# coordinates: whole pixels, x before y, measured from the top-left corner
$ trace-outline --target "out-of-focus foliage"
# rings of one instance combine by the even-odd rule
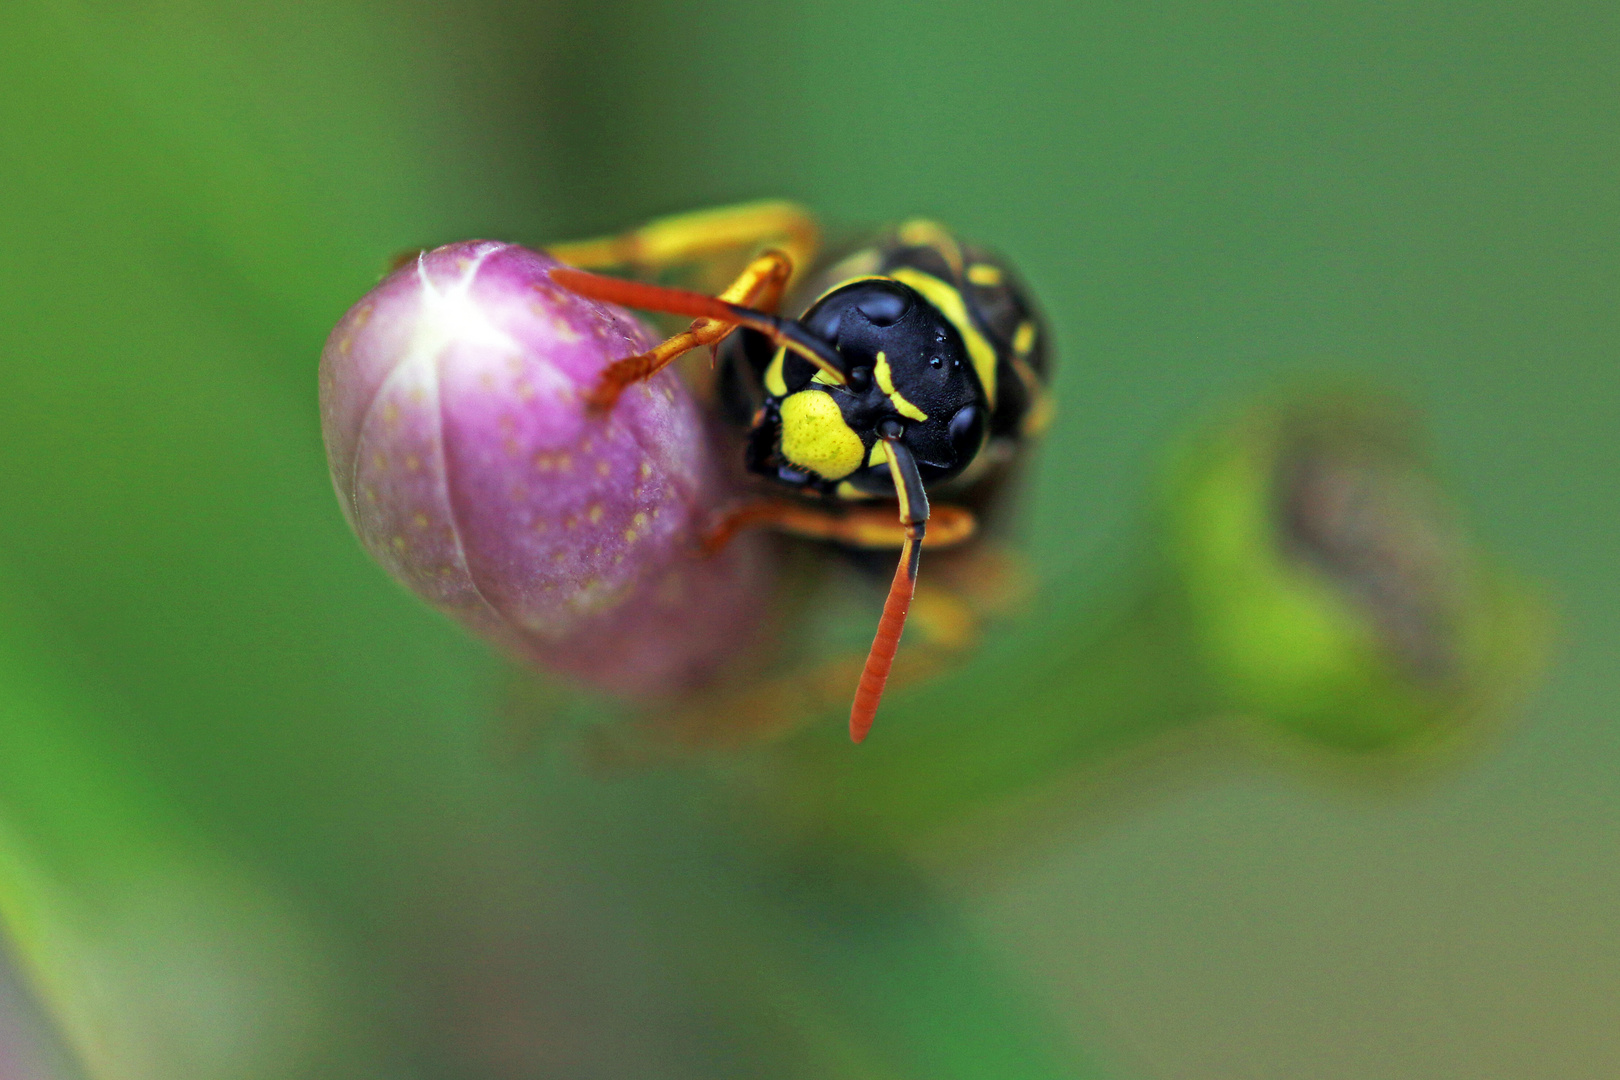
[[[290,965],[309,946],[340,1032],[310,1055],[309,1075],[568,1076],[857,1075],[1062,1075],[1034,998],[1145,1075],[1598,1075],[1616,1069],[1614,708],[1620,619],[1616,327],[1616,12],[1603,4],[1378,7],[972,5],[679,3],[222,5],[186,0],[141,5],[14,0],[0,16],[0,365],[0,560],[21,599],[3,617],[42,659],[0,682],[9,746],[68,738],[70,754],[30,756],[56,809],[159,803],[162,842],[120,844],[121,860],[231,866],[232,890],[264,890]],[[904,922],[918,937],[820,927],[737,868],[688,778],[653,775],[604,784],[548,750],[513,760],[501,723],[508,675],[491,655],[388,583],[348,535],[324,474],[314,364],[327,331],[399,248],[482,235],[533,243],[616,228],[653,213],[767,194],[800,198],[837,223],[928,213],[1007,251],[1047,305],[1061,346],[1060,415],[1026,499],[1042,594],[1035,617],[999,631],[963,671],[890,701],[873,743],[949,716],[992,715],[1011,701],[1085,703],[1054,663],[1095,628],[1071,615],[1129,560],[1109,546],[1139,515],[1158,453],[1211,404],[1247,395],[1277,373],[1349,372],[1389,382],[1418,401],[1436,432],[1435,457],[1489,545],[1551,583],[1569,625],[1559,676],[1499,754],[1439,794],[1379,810],[1244,778],[1083,844],[1059,830],[1041,871],[976,891],[976,920],[933,908]],[[1045,991],[984,1003],[1022,951]],[[837,958],[869,934],[897,949],[862,968]],[[1029,1022],[1000,1043],[973,1016]],[[988,924],[1009,947],[1002,956],[972,943]]]

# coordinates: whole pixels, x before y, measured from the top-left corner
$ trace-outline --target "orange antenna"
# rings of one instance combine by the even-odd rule
[[[855,743],[863,742],[873,724],[896,654],[914,593],[920,562],[920,550],[929,513],[927,499],[914,457],[896,435],[882,434],[889,467],[899,502],[900,519],[907,529],[899,561],[855,695],[850,717],[850,736]]]
[[[551,279],[569,291],[593,299],[648,311],[656,311],[733,323],[763,333],[776,345],[785,347],[813,364],[841,385],[847,382],[844,360],[830,344],[812,333],[798,322],[725,301],[705,294],[594,274],[564,265],[550,269]]]

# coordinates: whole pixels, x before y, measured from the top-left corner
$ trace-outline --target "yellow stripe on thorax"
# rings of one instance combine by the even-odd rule
[[[1026,320],[1020,323],[1015,332],[1012,344],[1014,352],[1022,356],[1029,354],[1035,343],[1037,331],[1034,322]]]
[[[973,263],[966,268],[965,277],[972,284],[987,288],[997,287],[1003,284],[1004,277],[1000,268],[992,264],[986,263]]]
[[[961,335],[985,393],[988,405],[994,410],[997,394],[997,355],[994,348],[977,327],[969,313],[959,290],[938,278],[910,267],[900,267],[891,272],[892,277],[914,289],[938,309]]]
[[[918,218],[904,222],[897,228],[897,236],[901,243],[912,246],[931,247],[939,253],[956,276],[963,273],[963,259],[960,246],[952,233],[936,222]]]

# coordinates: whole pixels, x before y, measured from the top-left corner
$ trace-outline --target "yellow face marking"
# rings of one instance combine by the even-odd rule
[[[776,397],[781,398],[786,397],[788,393],[783,373],[786,351],[784,347],[778,349],[766,370],[763,379],[764,385],[767,392]]]
[[[895,269],[892,277],[913,288],[937,308],[962,336],[990,407],[994,410],[997,394],[997,356],[993,347],[980,331],[968,313],[960,292],[940,279],[909,267]]]
[[[858,434],[846,424],[836,401],[828,394],[819,390],[803,390],[786,397],[781,406],[781,453],[790,463],[832,481],[849,475],[862,465],[866,450]]]
[[[968,266],[965,273],[966,279],[971,283],[978,286],[987,288],[1000,286],[1003,282],[1003,274],[1001,269],[991,264],[983,263],[976,263]]]
[[[900,414],[920,422],[928,420],[928,416],[903,396],[894,386],[892,379],[892,370],[887,360],[885,353],[880,351],[877,355],[874,371],[874,376],[879,386],[885,393]]]
[[[1032,321],[1023,321],[1016,329],[1012,344],[1014,351],[1020,355],[1027,355],[1031,350],[1034,344],[1036,336],[1036,328]]]
[[[873,466],[881,464],[886,464],[888,460],[887,444],[880,438],[872,446],[866,461],[867,466]]]
[[[842,385],[844,384],[830,376],[824,371],[818,370],[812,378],[812,381],[823,385],[834,386]]]

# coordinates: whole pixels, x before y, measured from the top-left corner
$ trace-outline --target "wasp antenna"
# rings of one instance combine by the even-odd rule
[[[701,293],[665,287],[586,272],[572,267],[558,266],[548,272],[552,280],[567,290],[588,298],[633,308],[738,323],[737,313],[749,310]]]
[[[897,568],[885,601],[882,614],[856,690],[850,717],[850,736],[855,743],[863,742],[873,724],[896,654],[914,593],[920,562],[921,546],[929,513],[926,495],[913,454],[895,437],[883,436],[887,459],[899,503],[901,521],[906,527],[906,536]]]
[[[565,289],[588,298],[638,309],[730,322],[763,333],[775,344],[785,347],[809,361],[841,385],[848,381],[844,362],[832,345],[813,334],[798,323],[701,293],[594,274],[571,267],[560,266],[550,269],[550,278]]]

